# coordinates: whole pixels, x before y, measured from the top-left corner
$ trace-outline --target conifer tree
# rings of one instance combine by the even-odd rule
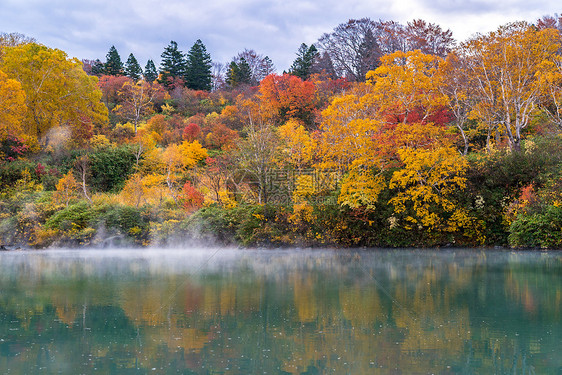
[[[173,80],[177,78],[183,78],[186,73],[186,62],[184,58],[184,54],[179,50],[176,41],[171,41],[169,45],[165,49],[161,56],[162,60],[159,71],[160,71],[160,77],[159,82],[163,84],[164,86],[169,87]]]
[[[115,47],[116,46],[111,46],[106,57],[106,62],[104,65],[104,71],[106,75],[111,75],[116,76],[123,75],[123,64],[121,60],[120,56]]]
[[[137,81],[141,78],[142,74],[143,74],[142,69],[137,60],[131,52],[125,64],[125,75],[131,78],[135,81]]]
[[[297,76],[304,80],[310,76],[313,63],[318,54],[318,52],[316,48],[313,43],[309,48],[305,43],[302,43],[297,52],[297,57],[293,63],[290,69],[289,73],[293,75]]]
[[[226,83],[231,87],[235,87],[237,84],[237,79],[239,75],[239,69],[238,65],[235,61],[231,61],[226,76]]]
[[[145,67],[144,74],[144,78],[147,82],[151,83],[155,81],[158,77],[158,74],[155,65],[153,61],[149,59]]]
[[[96,76],[100,76],[104,74],[104,72],[105,68],[103,63],[98,59],[96,59],[93,63],[91,67],[91,74]]]
[[[251,84],[252,78],[252,72],[250,66],[242,56],[237,64],[235,61],[231,61],[227,75],[226,82],[230,87],[234,87],[238,86],[242,84]]]
[[[201,90],[210,91],[212,79],[212,61],[210,56],[201,40],[197,40],[187,54],[187,70],[185,76],[186,86],[191,89],[196,90]]]
[[[260,75],[262,79],[271,74],[275,73],[276,68],[272,60],[267,56],[266,55],[262,61],[262,64],[260,68]]]

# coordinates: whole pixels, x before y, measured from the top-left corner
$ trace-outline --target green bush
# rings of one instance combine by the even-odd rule
[[[62,231],[68,231],[74,229],[79,230],[84,229],[94,223],[97,217],[97,213],[89,206],[87,202],[82,201],[69,206],[60,211],[57,212],[51,216],[46,220],[45,227],[51,229],[56,229]]]
[[[99,226],[103,226],[110,235],[118,234],[126,236],[132,239],[140,241],[148,236],[150,218],[147,212],[142,208],[137,208],[129,206],[110,206],[112,207],[107,207],[99,214],[97,224]]]
[[[524,142],[522,152],[497,152],[491,155],[469,155],[470,166],[467,175],[468,182],[466,191],[459,195],[459,200],[464,202],[465,207],[480,220],[484,223],[484,233],[487,245],[507,245],[510,229],[504,218],[506,207],[520,195],[522,188],[532,183],[535,188],[541,188],[551,177],[552,172],[557,170],[562,162],[562,137],[535,137]]]
[[[16,181],[22,178],[22,174],[24,170],[28,170],[33,177],[36,164],[26,159],[24,160],[18,160],[11,162],[7,162],[0,165],[0,190],[3,190],[11,188],[15,185]],[[36,182],[40,182],[38,179]]]
[[[89,154],[91,178],[89,180],[90,185],[94,191],[103,192],[117,192],[121,190],[127,179],[133,172],[136,163],[136,159],[134,154],[130,147],[126,146],[120,147],[112,147],[103,149],[99,149]]]
[[[509,244],[514,247],[544,248],[555,249],[562,249],[562,207],[553,206],[549,206],[541,213],[537,213],[527,214],[522,212],[510,226]]]

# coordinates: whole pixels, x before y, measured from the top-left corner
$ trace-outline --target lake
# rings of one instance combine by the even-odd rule
[[[562,253],[463,250],[247,250],[212,248],[206,249],[61,250],[0,252],[0,372],[4,374],[432,374],[562,374]]]

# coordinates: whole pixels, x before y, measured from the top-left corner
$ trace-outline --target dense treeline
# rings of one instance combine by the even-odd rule
[[[302,44],[288,73],[276,74],[272,60],[249,49],[239,53],[228,66],[214,63],[200,39],[185,55],[173,41],[165,48],[159,69],[149,60],[144,71],[132,53],[124,65],[115,47],[111,47],[103,64],[100,60],[82,62],[16,33],[0,35],[0,135],[1,231],[4,244],[51,245],[101,244],[109,238],[135,244],[161,244],[188,239],[217,240],[242,244],[376,246],[509,245],[519,247],[562,248],[561,132],[562,74],[560,20],[547,16],[533,25],[518,21],[504,26],[456,45],[450,31],[419,20],[403,25],[391,21],[351,20],[323,35],[315,45]]]

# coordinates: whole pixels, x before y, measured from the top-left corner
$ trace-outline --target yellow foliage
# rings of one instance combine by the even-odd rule
[[[100,101],[102,95],[97,85],[97,77],[89,76],[83,71],[81,62],[75,58],[71,59],[61,50],[53,49],[34,43],[29,43],[3,49],[3,57],[0,63],[0,69],[10,78],[19,81],[24,92],[27,109],[23,123],[25,132],[29,135],[41,140],[51,128],[63,125],[68,125],[72,127],[80,127],[86,122],[104,124],[108,121],[107,107]]]
[[[137,207],[143,204],[147,204],[160,205],[164,199],[167,190],[164,185],[166,177],[160,174],[151,174],[144,176],[138,173],[135,173],[129,178],[119,195],[122,203]]]
[[[22,127],[22,121],[25,116],[27,107],[25,103],[26,95],[22,88],[21,83],[16,80],[8,78],[6,74],[0,70],[0,139],[5,137],[10,134],[16,136],[20,135]]]
[[[399,150],[399,155],[405,167],[393,173],[389,186],[390,189],[395,189],[396,193],[389,203],[393,204],[396,214],[410,212],[406,219],[410,224],[425,228],[429,231],[438,231],[455,232],[463,228],[474,227],[475,221],[464,208],[458,206],[454,198],[454,193],[467,187],[465,174],[468,164],[466,160],[458,154],[457,150],[451,147],[438,147],[434,149],[412,149],[408,148]]]
[[[225,190],[221,190],[218,194],[219,194],[219,201],[222,207],[229,209],[236,207],[237,203],[232,197],[230,192],[229,194],[229,192]]]
[[[170,103],[165,103],[165,104],[161,106],[162,113],[167,116],[171,115],[175,110],[174,107],[169,104]]]
[[[90,144],[94,149],[99,148],[104,148],[108,147],[112,144],[111,143],[107,138],[106,136],[102,134],[97,134],[99,135],[93,135],[91,139],[90,140]]]
[[[52,195],[55,202],[59,203],[63,202],[67,207],[70,200],[78,196],[79,185],[73,174],[71,169],[69,172],[60,179],[56,185],[56,192]]]
[[[374,86],[374,98],[380,106],[380,112],[385,113],[390,112],[403,118],[402,122],[406,123],[411,112],[423,110],[422,119],[427,118],[435,109],[448,104],[447,97],[439,92],[437,76],[439,64],[444,61],[440,57],[423,53],[419,50],[405,52],[399,51],[382,57],[380,66],[375,70],[367,73],[367,81]]]
[[[195,166],[199,161],[204,159],[208,157],[207,150],[196,140],[192,142],[183,141],[180,147],[180,151],[183,158],[182,162],[184,167],[191,168]]]
[[[353,168],[345,178],[342,183],[340,196],[338,197],[338,201],[341,205],[345,205],[353,208],[357,208],[362,206],[371,209],[375,208],[379,195],[386,186],[386,182],[383,176],[379,174],[375,175],[373,171],[360,168]]]
[[[556,56],[561,47],[561,41],[559,33],[556,29],[548,28],[541,30],[525,22],[516,22],[502,26],[493,32],[475,37],[462,45],[462,51],[468,58],[468,75],[473,82],[474,96],[479,98],[472,107],[471,117],[480,120],[488,130],[488,147],[493,132],[500,136],[506,137],[511,149],[519,150],[522,130],[528,126],[537,102],[549,97],[553,104],[555,121],[560,119],[560,68],[556,62]]]
[[[303,202],[293,204],[293,212],[288,218],[289,222],[295,225],[299,225],[307,223],[311,223],[313,220],[313,207],[305,201]]]
[[[322,165],[326,167],[345,168],[355,161],[368,165],[377,165],[381,161],[376,152],[376,145],[371,139],[380,129],[380,122],[376,120],[377,114],[376,105],[371,94],[370,88],[366,88],[367,94],[363,92],[357,92],[334,98],[330,106],[322,112],[323,120],[320,126],[321,132],[318,139],[317,152],[322,159]]]
[[[298,202],[304,201],[308,197],[315,193],[314,188],[313,180],[313,176],[304,174],[296,177],[295,186],[293,193],[293,201]]]
[[[310,163],[315,152],[316,143],[298,120],[291,119],[277,129],[278,131],[282,142],[281,149],[284,154],[288,156],[289,160],[294,167],[301,168]]]

